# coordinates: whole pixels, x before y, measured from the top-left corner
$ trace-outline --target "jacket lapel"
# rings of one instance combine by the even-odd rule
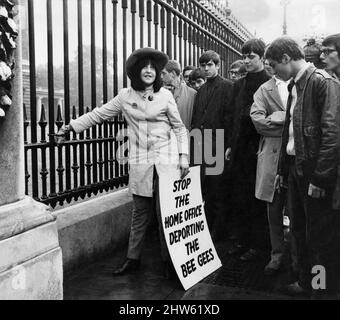
[[[285,107],[284,106],[278,90],[275,79],[273,78],[267,82],[265,86],[265,88],[268,92],[272,98],[282,110],[283,111],[285,111]]]

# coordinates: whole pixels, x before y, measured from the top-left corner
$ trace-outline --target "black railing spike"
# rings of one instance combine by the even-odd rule
[[[77,113],[76,108],[73,104],[72,111],[72,118],[73,120],[77,118]]]
[[[159,17],[158,2],[156,1],[154,1],[154,7],[153,16],[154,24],[157,25],[159,24]]]
[[[57,112],[57,117],[56,122],[61,122],[63,121],[62,116],[61,107],[58,103]]]
[[[162,5],[160,12],[160,24],[162,29],[166,28],[165,27],[165,9]]]
[[[122,8],[126,9],[127,7],[128,9],[128,0],[122,0],[122,4],[121,2]]]
[[[144,0],[139,0],[139,17],[144,17],[145,15],[145,8],[144,4],[145,6]]]
[[[42,125],[46,124],[47,126],[46,116],[45,107],[43,103],[41,107],[41,112],[40,117],[39,124]]]
[[[137,0],[131,0],[131,5],[130,3],[131,9],[130,7],[131,13],[136,13],[137,12],[136,1]]]
[[[152,20],[152,2],[153,1],[149,0],[147,2],[147,21],[151,22]]]
[[[64,123],[62,117],[61,107],[62,106],[58,105],[57,112],[57,117],[55,122],[59,131],[60,127],[61,128]]]

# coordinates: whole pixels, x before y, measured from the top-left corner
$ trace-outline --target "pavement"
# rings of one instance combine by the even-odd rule
[[[233,243],[225,239],[215,243],[216,249],[224,266],[186,292],[178,280],[168,280],[163,277],[163,268],[158,241],[155,237],[149,237],[145,243],[145,248],[142,258],[142,265],[140,270],[134,274],[117,277],[111,277],[112,270],[118,267],[124,262],[126,255],[126,248],[108,257],[82,268],[71,274],[65,275],[64,288],[64,300],[71,300],[289,300],[293,298],[282,293],[282,288],[292,280],[288,267],[275,276],[263,276],[263,269],[270,257],[269,252],[262,252],[256,261],[246,263],[241,261],[237,257],[228,255],[227,251]],[[294,299],[309,299],[306,295]]]

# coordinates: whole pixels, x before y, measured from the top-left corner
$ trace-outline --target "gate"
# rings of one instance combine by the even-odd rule
[[[119,89],[128,85],[128,79],[124,72],[126,59],[133,50],[142,47],[149,46],[166,52],[171,59],[178,60],[183,67],[187,65],[198,65],[199,56],[206,50],[211,49],[219,53],[221,57],[221,75],[226,75],[229,64],[240,57],[240,49],[247,37],[244,32],[228,25],[198,1],[192,0],[118,0],[22,0],[26,13],[23,41],[27,43],[27,50],[22,53],[28,61],[24,77],[24,119],[26,194],[37,200],[54,207],[59,204],[124,186],[128,183],[128,164],[119,164],[118,157],[127,157],[120,151],[127,140],[118,133],[127,126],[124,119],[118,117],[96,126],[82,134],[72,134],[62,147],[54,143],[54,135],[62,125],[104,103],[116,95]]]

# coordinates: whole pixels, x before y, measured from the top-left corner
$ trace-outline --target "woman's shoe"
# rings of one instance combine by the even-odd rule
[[[127,259],[123,265],[119,268],[118,269],[113,271],[112,274],[114,276],[119,276],[134,272],[139,269],[140,265],[140,260],[134,259]]]
[[[258,255],[258,254],[257,250],[253,249],[249,249],[248,251],[243,254],[240,258],[241,261],[251,261],[256,259]]]

